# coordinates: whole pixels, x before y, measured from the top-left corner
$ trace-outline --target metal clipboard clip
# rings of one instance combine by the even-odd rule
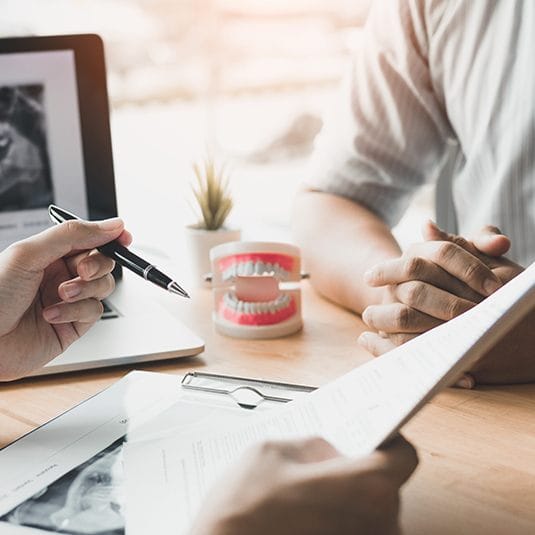
[[[254,409],[264,402],[286,403],[294,400],[315,390],[317,388],[308,386],[246,378],[240,377],[197,372],[190,372],[185,375],[181,382],[181,386],[186,389],[229,396],[241,407],[245,409]]]

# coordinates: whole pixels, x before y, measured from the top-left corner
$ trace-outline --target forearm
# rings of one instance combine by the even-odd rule
[[[339,304],[360,314],[368,305],[380,303],[384,290],[370,287],[364,282],[363,275],[373,265],[386,259],[398,257],[401,253],[400,249],[387,225],[376,215],[361,205],[344,198],[329,194],[302,190],[297,197],[294,210],[294,235],[301,248],[306,267],[311,274],[311,282],[318,291]]]

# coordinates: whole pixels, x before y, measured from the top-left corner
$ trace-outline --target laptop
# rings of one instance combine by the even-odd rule
[[[50,226],[47,214],[47,205],[54,203],[90,220],[114,217],[117,212],[103,43],[97,35],[66,35],[0,39],[0,250],[14,242],[36,233]],[[105,314],[91,330],[64,353],[34,374],[39,375],[196,355],[204,349],[203,341],[159,304],[147,297],[137,284],[143,284],[143,290],[162,291],[157,288],[146,288],[147,284],[129,273],[123,278],[121,269],[118,265],[114,272],[117,282],[116,291],[105,301]]]

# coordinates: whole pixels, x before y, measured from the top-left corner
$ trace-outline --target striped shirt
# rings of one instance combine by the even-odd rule
[[[513,245],[508,256],[523,265],[534,262],[535,256],[535,0],[374,0],[359,49],[355,52],[351,71],[344,83],[318,140],[308,187],[353,199],[365,205],[392,226],[398,222],[416,190],[425,183],[437,181],[437,216],[439,225],[468,237],[485,224],[495,225],[511,238]]]

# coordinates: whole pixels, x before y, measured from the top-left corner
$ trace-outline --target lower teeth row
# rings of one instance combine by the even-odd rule
[[[241,313],[250,314],[271,313],[275,313],[287,307],[290,302],[290,297],[285,294],[280,295],[276,300],[265,302],[250,302],[238,300],[234,293],[226,293],[224,297],[225,305],[235,311]]]

